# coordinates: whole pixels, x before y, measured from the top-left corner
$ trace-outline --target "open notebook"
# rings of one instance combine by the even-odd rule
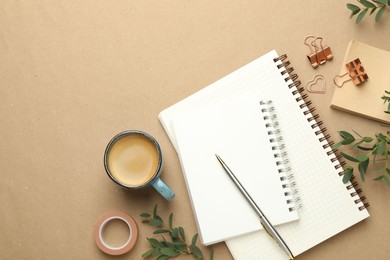
[[[330,148],[320,122],[316,122],[313,110],[309,108],[310,101],[305,102],[305,95],[299,93],[304,90],[297,88],[298,84],[292,81],[296,79],[286,71],[292,71],[287,68],[289,63],[285,55],[279,56],[276,51],[271,51],[185,99],[161,112],[159,118],[172,143],[177,149],[177,143],[172,126],[172,120],[177,116],[205,105],[232,98],[243,94],[261,99],[268,99],[274,102],[283,139],[297,186],[302,207],[299,212],[299,220],[278,226],[277,229],[290,248],[294,255],[298,255],[334,235],[368,217],[369,215],[365,205],[359,197],[352,183],[342,184],[342,169],[338,160]],[[285,255],[266,234],[264,229],[249,235],[225,241],[235,259],[286,259]]]
[[[193,111],[189,111],[182,115],[178,115],[172,122],[181,164],[195,215],[202,244],[208,245],[260,230],[261,226],[259,218],[240,192],[229,178],[217,160],[215,154],[220,155],[233,171],[250,195],[274,225],[288,222],[298,219],[293,193],[290,187],[288,165],[283,163],[285,157],[277,142],[278,137],[271,128],[265,126],[270,121],[263,119],[270,117],[265,112],[265,104],[261,106],[259,101],[252,97],[235,98],[218,103],[203,106]]]

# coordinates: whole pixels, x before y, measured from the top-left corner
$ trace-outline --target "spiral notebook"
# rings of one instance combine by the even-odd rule
[[[278,145],[281,141],[275,130],[266,127],[268,115],[263,112],[265,104],[261,104],[251,97],[236,98],[208,106],[204,106],[177,117],[172,122],[181,164],[188,189],[202,244],[209,245],[256,231],[262,229],[258,216],[226,174],[220,164],[216,159],[216,153],[222,157],[233,171],[255,202],[260,205],[262,210],[274,225],[290,222],[298,219],[290,172],[283,149]]]
[[[340,162],[328,143],[329,136],[324,133],[326,129],[315,119],[319,117],[313,114],[314,110],[303,91],[295,74],[291,74],[292,69],[286,55],[279,56],[276,51],[271,51],[194,94],[161,112],[159,118],[171,141],[177,149],[177,143],[171,123],[181,114],[198,109],[203,106],[213,104],[242,95],[250,96],[258,100],[263,99],[272,100],[277,112],[278,122],[291,169],[293,173],[300,200],[302,207],[299,211],[299,220],[277,226],[277,229],[291,250],[294,255],[298,255],[355,224],[363,220],[369,216],[363,196],[358,196],[362,189],[357,189],[355,183],[343,184],[341,176],[343,172]],[[225,241],[235,259],[286,259],[284,254],[267,235],[263,229],[252,234]],[[241,225],[240,220],[231,225]],[[176,150],[179,155],[181,150]]]

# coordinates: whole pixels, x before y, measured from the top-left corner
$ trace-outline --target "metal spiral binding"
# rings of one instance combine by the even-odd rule
[[[324,134],[327,130],[325,127],[321,129],[322,121],[316,121],[320,118],[318,114],[312,114],[315,112],[315,108],[311,106],[312,102],[308,100],[307,101],[308,95],[302,93],[306,90],[302,87],[300,87],[301,83],[298,79],[297,74],[291,74],[294,69],[289,67],[290,63],[287,59],[287,55],[284,54],[274,59],[275,62],[278,69],[282,70],[280,73],[289,84],[288,85],[292,93],[296,98],[298,105],[302,110],[311,126],[314,131],[315,135],[319,137],[319,141],[322,145],[331,162],[336,170],[340,170],[338,173],[339,177],[344,175],[343,165],[344,166],[346,161],[341,161],[341,155],[337,153],[338,151],[331,148],[334,142],[330,141],[331,137],[329,134]],[[350,192],[351,197],[355,197],[354,201],[357,205],[359,210],[363,210],[369,206],[369,203],[365,202],[366,197],[359,194],[363,191],[358,187],[358,183],[353,181],[353,177],[352,177],[349,184],[346,185],[346,189]]]
[[[284,194],[286,198],[286,202],[289,206],[289,210],[292,211],[299,209],[301,207],[300,200],[294,179],[289,162],[287,156],[287,152],[285,151],[285,147],[277,119],[275,111],[275,107],[273,106],[272,101],[260,101],[261,111],[263,113],[263,117],[266,122],[267,132],[271,146],[274,153],[275,162],[278,169],[278,172],[282,187],[285,191]]]

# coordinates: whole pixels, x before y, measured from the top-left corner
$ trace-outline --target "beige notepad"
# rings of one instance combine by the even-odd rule
[[[159,118],[180,157],[180,152],[172,125],[175,117],[197,109],[203,106],[217,103],[243,94],[259,99],[268,99],[273,101],[276,109],[278,121],[291,168],[293,172],[301,201],[302,207],[299,211],[299,220],[280,225],[276,227],[294,255],[298,255],[353,225],[370,216],[366,207],[357,194],[355,188],[349,183],[344,185],[342,181],[340,163],[331,150],[323,132],[321,125],[316,122],[307,102],[302,97],[294,82],[294,77],[286,72],[288,64],[286,57],[280,58],[276,51],[272,51],[251,62],[205,88],[161,112]],[[269,237],[263,229],[254,233],[226,241],[229,248],[235,259],[286,259],[286,255]],[[240,221],[238,220],[233,225],[240,225]]]
[[[363,67],[368,75],[369,79],[365,82],[357,86],[351,81],[345,83],[341,88],[335,87],[334,94],[331,103],[331,107],[382,122],[386,123],[390,123],[390,115],[383,112],[388,109],[386,104],[385,106],[381,97],[385,94],[385,90],[390,91],[390,76],[389,72],[390,64],[390,51],[386,51],[355,40],[353,40],[349,43],[340,71],[340,76],[346,72],[345,64],[359,58]],[[348,79],[348,75],[342,78],[344,79]]]

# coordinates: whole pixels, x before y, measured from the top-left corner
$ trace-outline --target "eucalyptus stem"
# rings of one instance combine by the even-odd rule
[[[153,210],[153,213],[144,212],[139,215],[143,218],[142,222],[154,227],[158,228],[152,233],[156,235],[158,234],[164,234],[170,236],[170,241],[166,239],[165,235],[162,235],[160,241],[155,238],[146,238],[152,247],[153,248],[142,254],[142,258],[143,257],[157,256],[156,260],[164,260],[172,257],[176,257],[181,254],[191,255],[197,260],[203,260],[204,258],[203,254],[200,248],[196,245],[198,238],[198,234],[196,234],[192,237],[190,245],[186,242],[186,238],[184,228],[180,226],[176,227],[173,226],[173,213],[170,214],[168,220],[168,226],[164,225],[162,218],[157,214],[157,209],[158,205],[156,204]],[[212,260],[214,253],[212,249],[210,256],[210,260]]]
[[[376,10],[377,12],[375,16],[375,21],[378,22],[380,21],[382,17],[385,12],[386,8],[390,6],[390,0],[371,0],[373,1],[365,0],[357,0],[360,4],[359,6],[354,4],[348,3],[347,8],[352,11],[351,12],[350,18],[354,17],[356,14],[356,24],[359,24],[366,15],[368,12],[371,16]]]

